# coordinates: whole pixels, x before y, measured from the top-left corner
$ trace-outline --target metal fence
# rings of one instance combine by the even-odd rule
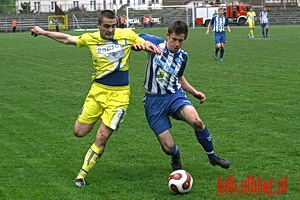
[[[12,20],[15,19],[17,20],[17,25],[16,30],[17,32],[26,31],[30,31],[30,30],[33,26],[37,25],[45,29],[49,28],[48,27],[48,17],[44,16],[46,17],[34,18],[28,18],[18,17],[14,18],[8,17],[0,18],[0,32],[12,32]]]

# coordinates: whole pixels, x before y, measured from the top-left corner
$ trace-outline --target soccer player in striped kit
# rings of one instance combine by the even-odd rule
[[[266,12],[266,7],[263,7],[263,11],[261,11],[259,15],[260,19],[260,23],[262,30],[262,34],[264,38],[266,38],[264,37],[268,38],[268,33],[269,17],[267,10]]]
[[[224,14],[224,10],[223,8],[219,8],[218,11],[218,15],[213,17],[209,24],[208,25],[206,33],[206,35],[208,35],[211,28],[214,33],[214,37],[215,47],[214,59],[216,60],[218,56],[218,52],[220,51],[220,57],[219,59],[222,63],[225,50],[224,48],[227,41],[225,29],[226,28],[228,32],[231,32],[231,30],[228,23],[228,19],[222,14]]]
[[[140,37],[157,45],[159,50],[161,50],[161,54],[149,53],[146,68],[144,87],[145,88],[144,105],[146,117],[149,125],[155,134],[165,154],[171,157],[171,166],[174,171],[182,168],[179,149],[174,141],[170,131],[172,126],[170,117],[183,121],[191,126],[198,141],[205,151],[210,162],[213,166],[217,165],[223,168],[230,168],[231,162],[226,159],[220,157],[215,154],[211,136],[209,131],[199,116],[195,108],[185,94],[184,91],[192,95],[202,103],[206,100],[205,94],[197,90],[188,82],[184,76],[184,71],[187,65],[188,54],[181,48],[188,35],[188,27],[183,21],[176,21],[171,23],[166,34],[167,40],[165,41],[161,38],[156,36],[145,34],[139,34]]]

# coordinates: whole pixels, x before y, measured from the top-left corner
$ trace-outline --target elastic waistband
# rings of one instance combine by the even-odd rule
[[[128,70],[126,71],[117,71],[110,74],[105,77],[104,77],[100,79],[95,79],[94,81],[98,83],[100,83],[104,85],[113,86],[125,86],[129,85],[129,74]]]
[[[102,89],[115,91],[130,90],[130,85],[120,86],[111,86],[95,82],[92,84]]]
[[[163,94],[159,94],[151,92],[147,90],[145,90],[145,96],[154,97],[163,97],[173,95],[179,92],[182,92],[182,90],[176,90],[175,93],[168,92]]]

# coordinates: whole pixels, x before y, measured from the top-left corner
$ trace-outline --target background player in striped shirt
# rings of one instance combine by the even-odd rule
[[[140,34],[141,37],[157,45],[162,54],[149,53],[146,68],[144,87],[146,91],[144,98],[144,105],[146,117],[149,125],[155,134],[164,152],[171,157],[171,165],[173,170],[182,169],[179,148],[174,142],[173,138],[170,132],[172,126],[170,116],[177,120],[181,120],[187,123],[192,127],[198,141],[202,146],[206,152],[210,162],[213,166],[218,165],[224,168],[229,168],[231,164],[230,161],[215,155],[212,140],[210,133],[199,116],[195,108],[187,97],[183,91],[191,94],[203,104],[206,99],[205,94],[195,89],[187,80],[184,76],[184,71],[187,65],[188,55],[185,51],[181,49],[182,45],[188,36],[188,27],[183,21],[176,21],[171,23],[166,34],[167,39],[165,42],[162,38],[146,34]]]
[[[214,38],[215,48],[214,59],[217,59],[218,53],[220,49],[220,61],[223,61],[223,58],[225,50],[225,44],[227,41],[225,29],[226,28],[228,32],[231,32],[231,30],[228,23],[228,19],[222,14],[224,14],[224,10],[223,8],[219,8],[218,11],[218,15],[213,17],[209,24],[208,25],[206,33],[206,35],[208,35],[211,28],[214,33]]]
[[[266,7],[263,7],[263,10],[261,11],[259,15],[260,19],[260,23],[262,30],[262,34],[265,39],[265,37],[268,38],[268,32],[269,20],[269,16],[267,10],[266,12]]]
[[[157,52],[157,47],[153,44],[141,38],[134,32],[130,29],[122,29],[116,28],[117,22],[116,16],[114,12],[110,10],[104,10],[99,15],[97,24],[99,31],[92,33],[85,33],[79,36],[72,36],[68,34],[57,32],[46,31],[36,25],[31,31],[33,36],[43,35],[62,43],[67,44],[75,45],[79,47],[87,47],[91,53],[95,72],[92,76],[93,83],[80,112],[74,126],[74,134],[78,137],[83,137],[89,133],[93,128],[97,121],[101,119],[100,125],[97,131],[96,137],[94,142],[88,150],[85,156],[83,164],[79,172],[74,180],[74,184],[79,187],[87,186],[87,183],[85,179],[89,172],[95,165],[97,160],[104,152],[107,142],[114,131],[118,130],[119,126],[125,115],[129,102],[130,90],[128,70],[129,70],[129,57],[132,49],[137,50],[145,50]]]

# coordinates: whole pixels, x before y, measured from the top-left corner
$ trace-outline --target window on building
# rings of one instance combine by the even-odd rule
[[[158,4],[159,2],[159,0],[152,0],[153,5],[154,4]]]
[[[141,3],[144,4],[147,2],[145,0],[141,0]]]
[[[96,1],[90,1],[90,9],[92,10],[96,10]]]
[[[113,0],[113,5],[116,5],[116,0]]]
[[[52,1],[51,4],[51,10],[55,10],[55,5],[57,2],[56,1]]]
[[[79,6],[79,1],[73,1],[73,6],[74,8],[78,8]]]
[[[130,5],[130,0],[127,0],[127,5],[131,6]]]
[[[40,11],[40,2],[34,2],[34,10],[36,11]]]
[[[123,5],[123,1],[121,0],[119,2],[120,5]]]

